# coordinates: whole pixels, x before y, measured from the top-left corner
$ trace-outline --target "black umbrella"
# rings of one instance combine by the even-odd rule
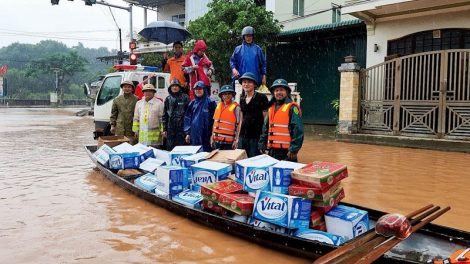
[[[169,44],[178,41],[183,41],[187,39],[191,34],[182,26],[178,23],[170,21],[164,21],[156,21],[149,23],[144,29],[139,32],[139,36],[140,35],[145,38],[149,41],[154,41],[166,44]]]

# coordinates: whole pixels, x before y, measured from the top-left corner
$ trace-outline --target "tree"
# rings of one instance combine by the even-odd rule
[[[26,72],[26,76],[30,76],[35,77],[39,74],[44,73],[51,76],[55,78],[57,70],[59,84],[60,88],[60,104],[63,104],[64,96],[64,87],[69,84],[74,75],[79,72],[85,72],[86,70],[85,66],[88,62],[85,58],[81,56],[75,51],[72,51],[66,54],[60,53],[53,53],[46,57],[35,60],[28,64]]]
[[[242,29],[246,26],[253,26],[255,29],[255,43],[265,50],[267,46],[276,44],[276,36],[282,27],[276,24],[278,21],[273,19],[273,13],[265,10],[265,6],[257,6],[253,0],[214,0],[207,5],[211,9],[203,16],[194,21],[190,22],[188,28],[192,35],[188,43],[201,39],[205,40],[208,47],[207,53],[216,70],[215,75],[217,80],[222,85],[231,83],[231,70],[229,66],[229,61],[235,47],[242,43],[241,36]]]

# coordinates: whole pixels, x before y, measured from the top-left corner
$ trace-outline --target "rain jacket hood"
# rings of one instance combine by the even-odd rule
[[[207,50],[207,46],[205,42],[202,40],[198,40],[196,43],[196,44],[193,50],[192,49],[192,53],[196,53],[198,51],[202,49]]]
[[[203,88],[204,93],[203,96],[199,98],[195,95],[193,89],[194,100],[191,101],[186,112],[184,123],[184,131],[186,135],[190,135],[191,145],[202,145],[204,151],[210,152],[212,149],[210,145],[210,139],[212,131],[214,113],[217,105],[213,99],[209,97],[207,89]]]
[[[260,47],[253,41],[250,45],[244,40],[242,44],[236,47],[230,59],[229,66],[230,64],[231,69],[237,69],[240,74],[238,78],[234,78],[232,73],[232,79],[237,79],[245,73],[250,72],[254,74],[256,79],[259,86],[262,82],[262,76],[266,74],[267,67],[267,63],[263,52]]]

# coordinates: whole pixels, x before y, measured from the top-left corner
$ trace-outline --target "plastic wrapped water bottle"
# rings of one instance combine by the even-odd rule
[[[281,183],[280,170],[277,170],[275,176],[275,185],[279,186]]]
[[[299,209],[299,205],[297,202],[294,207],[294,214],[293,218],[296,219],[298,216]]]

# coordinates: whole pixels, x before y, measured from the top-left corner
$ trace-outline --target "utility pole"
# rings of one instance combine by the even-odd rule
[[[125,10],[129,12],[130,26],[130,32],[129,34],[130,38],[129,42],[132,42],[133,40],[133,27],[132,10],[133,4],[131,3],[129,3],[129,7],[124,7],[111,4],[107,3],[102,0],[100,1],[96,1],[95,5],[96,4],[98,4],[108,6]]]

